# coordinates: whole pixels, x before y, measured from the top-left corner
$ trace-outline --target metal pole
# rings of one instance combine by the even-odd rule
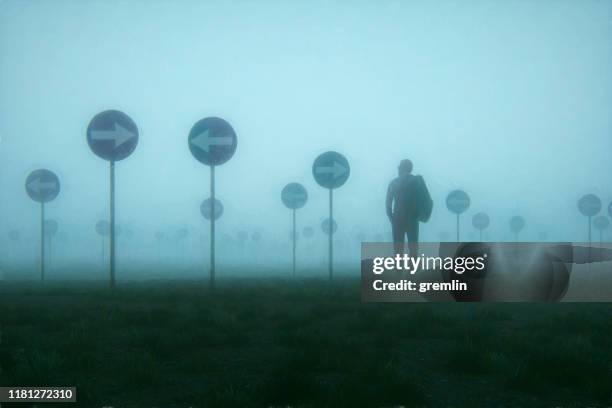
[[[210,172],[210,189],[211,203],[210,226],[210,285],[211,289],[215,289],[215,217],[215,166],[213,165]]]
[[[296,211],[294,208],[292,211],[292,225],[293,223],[292,238],[293,251],[292,254],[292,269],[293,271],[292,275],[294,279],[296,275]]]
[[[110,160],[110,287],[113,288],[115,287],[115,162]]]
[[[45,206],[44,201],[41,205],[41,226],[40,249],[40,274],[41,282],[44,282],[45,276],[45,244],[44,240],[45,236]]]
[[[456,242],[460,242],[459,222],[459,214],[457,214],[456,217]]]
[[[333,277],[333,238],[332,240],[333,232],[333,227],[334,223],[333,214],[333,189],[329,189],[329,228],[328,235],[329,243],[328,241],[329,247],[329,280],[332,281]]]

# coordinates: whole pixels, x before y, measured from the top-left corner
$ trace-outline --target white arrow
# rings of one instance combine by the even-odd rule
[[[210,129],[206,129],[205,131],[199,134],[192,139],[191,143],[203,151],[209,154],[210,146],[230,146],[233,144],[233,140],[232,136],[224,136],[212,137],[210,134]]]
[[[27,188],[37,194],[39,194],[44,190],[55,190],[57,185],[56,182],[44,182],[40,179],[42,178],[38,178],[28,183]]]
[[[98,141],[110,141],[114,142],[114,147],[115,149],[131,140],[135,135],[130,131],[122,126],[118,123],[114,123],[114,130],[95,130],[91,132],[91,139]]]
[[[323,166],[315,168],[315,172],[318,174],[332,174],[334,179],[336,179],[342,176],[347,173],[347,168],[338,162],[335,161],[331,167],[323,167]]]

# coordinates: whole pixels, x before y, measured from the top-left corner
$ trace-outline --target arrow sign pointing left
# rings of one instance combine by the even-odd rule
[[[45,203],[54,200],[59,193],[60,187],[60,183],[58,177],[51,171],[44,169],[40,169],[34,171],[28,175],[25,184],[26,191],[30,198],[36,202]]]
[[[128,142],[136,136],[136,135],[118,123],[115,123],[113,130],[92,130],[91,135],[92,140],[97,141],[112,141],[115,149],[120,146],[121,146]]]
[[[206,153],[210,153],[210,146],[232,146],[234,142],[232,136],[217,136],[215,137],[210,134],[210,129],[206,129],[205,131],[197,135],[196,137],[192,139],[191,143]]]

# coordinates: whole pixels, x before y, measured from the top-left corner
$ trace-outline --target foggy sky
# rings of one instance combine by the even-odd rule
[[[197,120],[216,115],[229,121],[238,135],[238,149],[231,160],[217,169],[217,195],[227,210],[219,222],[220,234],[259,229],[279,239],[288,237],[291,213],[280,202],[280,191],[289,181],[305,184],[310,200],[298,214],[299,225],[318,227],[327,210],[327,192],[313,182],[311,162],[323,151],[336,150],[348,157],[352,174],[346,185],[335,191],[335,210],[340,230],[347,234],[358,230],[389,235],[384,208],[385,192],[400,159],[412,158],[416,173],[424,175],[435,202],[432,220],[422,228],[424,238],[435,241],[442,230],[454,235],[454,219],[443,203],[451,189],[463,188],[471,195],[472,205],[461,221],[467,239],[473,214],[482,210],[491,215],[490,240],[511,239],[507,220],[518,213],[527,219],[523,240],[535,240],[543,230],[556,240],[586,240],[586,220],[576,211],[577,198],[591,192],[601,196],[605,209],[611,200],[612,148],[612,3],[605,1],[360,1],[59,1],[1,0],[0,5],[0,217],[1,243],[13,227],[36,233],[39,207],[25,194],[24,181],[30,171],[43,166],[56,172],[62,181],[61,195],[47,206],[49,216],[82,235],[93,233],[93,224],[108,215],[108,163],[91,153],[84,133],[92,116],[106,109],[118,109],[130,115],[140,130],[140,143],[132,156],[117,164],[117,221],[141,232],[140,240],[151,241],[154,230],[187,224],[206,233],[208,225],[199,214],[199,203],[209,195],[209,169],[190,156],[186,135]]]

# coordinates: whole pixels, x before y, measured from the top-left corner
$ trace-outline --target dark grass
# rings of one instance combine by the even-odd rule
[[[30,385],[77,385],[79,402],[70,406],[95,407],[253,407],[276,406],[313,407],[373,407],[377,406],[446,407],[612,406],[612,306],[604,304],[361,304],[358,280],[342,280],[331,286],[320,280],[295,281],[268,280],[222,280],[214,295],[200,282],[157,282],[124,284],[114,292],[96,284],[54,283],[44,286],[4,283],[0,287],[0,318],[2,341],[0,345],[0,384],[5,386]]]

